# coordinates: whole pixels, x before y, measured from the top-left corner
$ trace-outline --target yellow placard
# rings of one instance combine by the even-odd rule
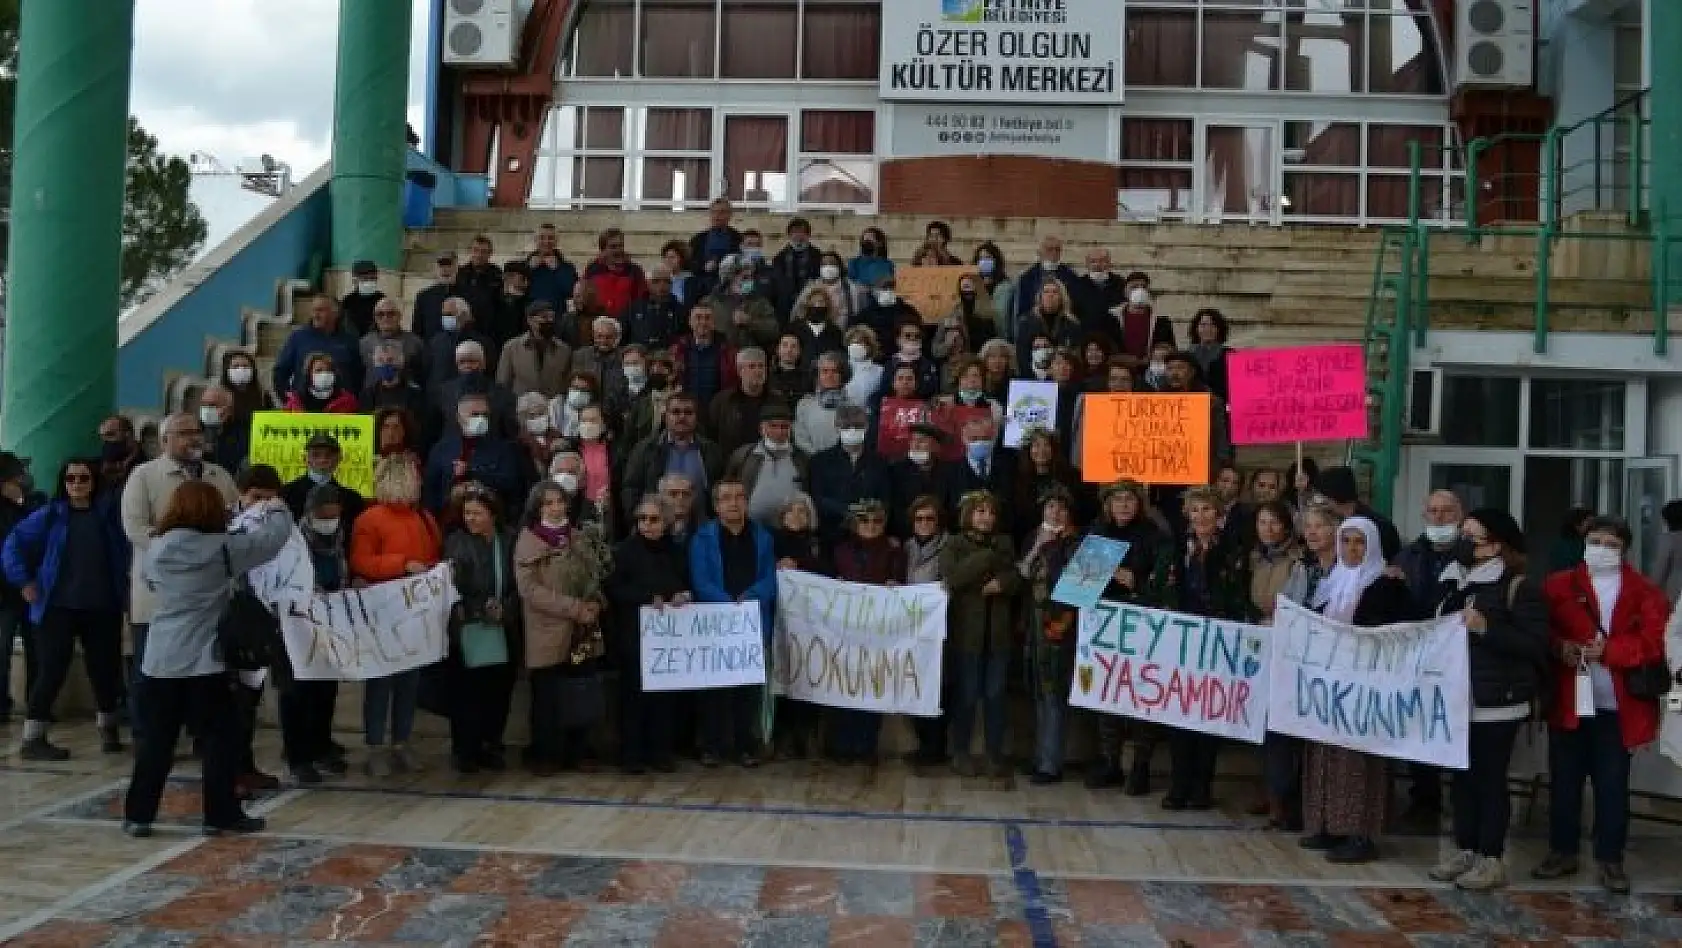
[[[1085,482],[1108,484],[1125,478],[1147,484],[1198,485],[1210,482],[1211,403],[1209,394],[1093,394],[1084,396],[1082,467]]]
[[[307,473],[305,450],[308,439],[317,434],[326,434],[336,438],[342,450],[342,457],[336,476],[338,482],[370,499],[373,493],[373,463],[376,443],[373,416],[364,414],[297,413],[278,411],[254,412],[251,433],[250,463],[270,465],[275,468],[284,482],[289,482]]]
[[[917,310],[924,324],[935,324],[952,310],[959,301],[959,280],[966,275],[979,279],[974,266],[917,266],[896,269],[895,286],[899,297]]]

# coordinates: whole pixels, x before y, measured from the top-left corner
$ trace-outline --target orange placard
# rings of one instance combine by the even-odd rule
[[[1089,394],[1085,396],[1082,454],[1083,478],[1089,483],[1110,483],[1126,478],[1148,484],[1199,485],[1209,482],[1211,406],[1209,393],[1191,394]]]
[[[965,274],[974,276],[978,273],[973,266],[919,266],[898,268],[895,274],[896,291],[903,301],[915,308],[925,324],[935,324],[954,308],[959,300],[958,282]]]

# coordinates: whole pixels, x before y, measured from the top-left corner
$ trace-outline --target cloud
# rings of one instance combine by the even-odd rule
[[[266,153],[291,164],[300,177],[317,167],[330,154],[338,12],[338,0],[137,0],[131,110],[168,153],[208,152],[228,163]],[[429,2],[416,0],[411,25],[408,120],[419,128],[424,110],[424,71]]]

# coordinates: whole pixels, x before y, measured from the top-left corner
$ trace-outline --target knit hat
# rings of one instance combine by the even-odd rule
[[[1324,469],[1314,481],[1314,489],[1334,503],[1355,503],[1358,499],[1358,490],[1354,471],[1345,465]]]
[[[1485,507],[1472,511],[1467,518],[1475,520],[1484,527],[1489,537],[1506,548],[1521,552],[1526,549],[1526,542],[1522,528],[1515,518],[1505,510],[1493,507]]]

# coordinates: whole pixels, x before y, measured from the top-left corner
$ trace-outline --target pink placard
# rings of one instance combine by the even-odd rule
[[[1361,345],[1351,344],[1269,349],[1235,349],[1227,355],[1232,437],[1233,444],[1283,443],[1366,438],[1368,430],[1365,357]]]

